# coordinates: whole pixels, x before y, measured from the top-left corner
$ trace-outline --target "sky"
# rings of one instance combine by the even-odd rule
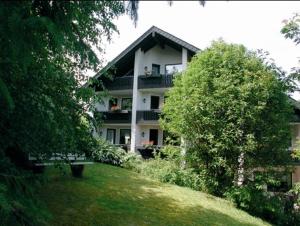
[[[207,1],[204,8],[196,1],[174,1],[171,8],[166,1],[140,1],[138,12],[138,21],[136,27],[131,19],[126,15],[120,17],[114,21],[119,31],[119,34],[113,34],[111,42],[105,44],[104,62],[109,62],[153,25],[168,32],[201,49],[204,49],[210,45],[212,41],[221,38],[227,42],[232,43],[243,44],[250,50],[262,49],[270,53],[270,57],[274,59],[276,64],[288,72],[292,67],[299,66],[300,46],[296,46],[292,41],[284,38],[280,31],[283,25],[283,20],[288,19],[293,16],[293,13],[300,12],[300,2],[292,1]],[[300,100],[300,95],[297,94],[293,97]]]

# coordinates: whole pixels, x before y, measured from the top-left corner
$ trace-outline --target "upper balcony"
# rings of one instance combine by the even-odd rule
[[[121,77],[116,77],[111,80],[109,79],[108,78],[103,81],[104,87],[108,90],[132,90],[133,88],[133,76],[123,76]]]
[[[171,74],[167,75],[151,75],[147,76],[145,75],[140,75],[138,78],[138,89],[158,88],[165,88],[172,87],[173,85],[173,75]]]

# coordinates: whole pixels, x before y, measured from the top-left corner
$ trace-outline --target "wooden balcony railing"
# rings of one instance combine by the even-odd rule
[[[140,75],[138,78],[138,89],[155,88],[163,88],[172,87],[173,85],[173,75],[149,75],[151,76]]]

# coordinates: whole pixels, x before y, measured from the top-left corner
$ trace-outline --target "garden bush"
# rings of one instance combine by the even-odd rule
[[[300,225],[300,218],[299,214],[294,211],[293,206],[293,201],[284,194],[273,194],[264,190],[262,187],[258,187],[256,183],[250,183],[240,187],[233,187],[225,194],[229,200],[233,202],[237,207],[246,211],[251,214],[264,219],[276,225]]]
[[[192,168],[185,168],[187,169],[182,168],[173,160],[167,160],[158,158],[143,161],[140,167],[140,173],[147,176],[157,180],[161,182],[167,183],[174,184],[181,186],[189,187],[195,190],[202,190],[202,184],[199,175],[195,173]]]
[[[90,156],[94,159],[94,161],[105,163],[113,165],[119,166],[123,163],[123,159],[126,154],[125,150],[124,150],[121,148],[116,146],[109,143],[105,140],[101,139],[99,139],[98,138],[96,147],[92,149]]]
[[[140,170],[143,160],[141,156],[135,153],[133,153],[129,152],[131,153],[126,153],[123,157],[121,166],[124,168],[132,170],[136,172],[140,172]]]

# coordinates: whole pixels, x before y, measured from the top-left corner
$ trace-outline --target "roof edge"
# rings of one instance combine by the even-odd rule
[[[93,76],[92,77],[96,79],[100,76],[102,72],[107,70],[114,64],[127,54],[129,52],[137,46],[149,35],[153,32],[156,32],[161,35],[175,42],[189,50],[196,53],[196,52],[200,51],[200,49],[196,47],[169,33],[153,25],[145,32],[138,38],[132,43],[124,50],[112,60],[111,61],[107,63],[108,64]]]

